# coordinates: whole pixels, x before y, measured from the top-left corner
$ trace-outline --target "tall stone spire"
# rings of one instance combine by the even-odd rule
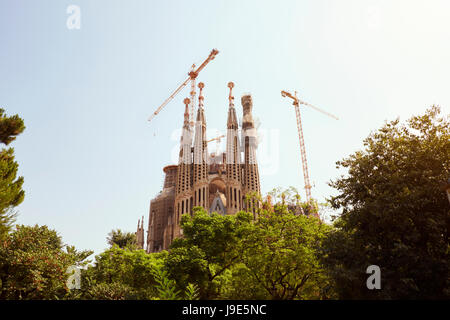
[[[227,185],[226,189],[227,205],[227,214],[233,214],[243,209],[242,196],[242,192],[241,188],[242,182],[241,166],[240,145],[238,131],[238,125],[235,107],[234,106],[234,97],[232,94],[232,90],[234,86],[234,82],[228,82],[228,88],[230,89],[229,96],[229,103],[227,125],[226,163],[226,167]]]
[[[245,194],[253,192],[260,194],[260,182],[257,162],[256,158],[257,140],[257,135],[252,115],[252,110],[253,106],[251,94],[247,94],[241,97],[241,101],[243,108],[242,140],[242,142],[244,149],[244,190]],[[256,207],[260,204],[253,202],[251,203],[247,203],[247,210],[255,212]]]
[[[183,102],[185,103],[184,122],[183,121],[182,135],[180,141],[180,153],[179,162],[186,164],[191,164],[192,162],[191,148],[192,142],[192,131],[190,127],[189,112],[189,106],[190,100],[186,97]]]
[[[180,227],[181,216],[186,213],[190,213],[192,205],[191,188],[191,178],[192,156],[191,152],[192,138],[192,132],[190,128],[189,117],[189,105],[190,101],[187,97],[184,101],[185,107],[184,120],[181,139],[180,140],[180,147],[179,162],[177,172],[175,199],[175,206],[174,215],[171,220],[173,227],[173,235],[168,235],[169,238],[178,237],[181,233],[181,225]]]
[[[198,85],[200,90],[199,97],[199,104],[195,126],[195,130],[194,145],[193,149],[194,153],[193,176],[193,189],[194,193],[193,206],[201,206],[207,210],[209,206],[209,197],[208,174],[209,169],[208,166],[208,155],[206,135],[206,124],[203,101],[204,101],[203,92],[204,85],[201,81]]]
[[[241,210],[246,210],[257,215],[262,205],[259,197],[245,197],[252,192],[260,195],[260,181],[256,157],[257,141],[257,134],[252,115],[252,98],[249,94],[242,97],[241,101],[243,109],[243,122],[242,127],[238,122],[233,93],[234,85],[231,81],[228,85],[229,91],[226,142],[226,151],[212,161],[207,149],[205,108],[203,92],[204,86],[203,82],[198,84],[199,91],[198,100],[198,108],[195,112],[195,119],[191,116],[190,112],[193,100],[188,98],[184,100],[185,109],[180,144],[178,164],[170,164],[163,168],[165,175],[162,191],[150,201],[146,248],[147,252],[158,252],[162,250],[168,250],[174,239],[184,236],[180,223],[182,214],[192,214],[193,206],[200,206],[207,210],[221,214],[234,214]],[[138,222],[137,234],[139,245],[143,242],[144,227],[143,220]],[[273,210],[271,205],[267,205],[266,210]],[[193,128],[191,124],[192,120],[197,120]],[[242,129],[242,135],[238,133]]]
[[[136,236],[136,244],[138,248],[143,249],[144,249],[144,216],[142,216],[142,221],[140,218],[138,221]]]

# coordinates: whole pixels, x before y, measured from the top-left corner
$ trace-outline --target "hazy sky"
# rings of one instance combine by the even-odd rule
[[[61,233],[64,242],[82,249],[93,249],[98,253],[107,247],[106,236],[114,227],[135,232],[138,218],[144,214],[147,227],[149,202],[161,189],[163,181],[162,167],[175,161],[184,108],[182,101],[189,93],[189,88],[184,89],[150,124],[146,119],[186,77],[191,65],[202,62],[214,47],[221,52],[200,74],[199,80],[205,83],[205,110],[210,139],[225,132],[228,103],[228,81],[234,81],[238,116],[243,115],[239,97],[246,92],[253,94],[254,116],[260,123],[261,140],[259,151],[262,193],[278,186],[295,186],[304,194],[295,112],[289,100],[281,97],[280,90],[297,90],[302,99],[338,116],[339,122],[307,107],[301,109],[310,176],[315,186],[312,190],[313,197],[323,201],[334,192],[326,183],[342,174],[335,168],[335,162],[361,148],[363,139],[387,120],[402,119],[421,113],[432,104],[439,104],[446,114],[450,109],[450,1],[440,1],[332,1],[174,1],[2,0],[0,4],[0,105],[10,114],[18,114],[25,120],[26,130],[13,144],[25,183],[26,198],[20,206],[17,223],[47,225]],[[69,30],[66,25],[68,5],[77,5],[81,10],[81,29]],[[217,146],[213,142],[209,148],[214,151]]]

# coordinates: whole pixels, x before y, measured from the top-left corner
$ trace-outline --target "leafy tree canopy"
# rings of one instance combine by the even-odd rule
[[[271,210],[259,209],[256,220],[253,214],[241,211],[234,215],[220,215],[213,212],[210,216],[203,208],[195,207],[193,215],[182,215],[183,237],[173,241],[165,265],[170,275],[182,288],[187,282],[198,284],[201,299],[227,299],[318,299],[328,298],[333,295],[330,282],[316,255],[322,241],[330,227],[315,218],[291,213],[286,205],[278,204]]]
[[[189,299],[195,299],[197,295],[196,287],[190,284],[182,291],[178,289],[174,280],[169,278],[167,272],[163,267],[168,253],[165,251],[158,253],[147,254],[144,250],[135,250],[128,248],[123,249],[114,244],[114,246],[97,256],[95,264],[82,272],[82,282],[80,298],[85,299],[120,300],[133,299],[152,299],[173,300],[182,298]]]
[[[11,227],[15,220],[15,213],[12,209],[19,205],[24,200],[24,192],[22,189],[23,181],[23,177],[17,177],[18,164],[14,159],[14,148],[3,148],[0,152],[0,238],[4,237],[11,229]],[[25,128],[23,120],[18,115],[10,116],[5,116],[4,109],[0,109],[0,142],[7,145],[13,141]]]
[[[112,247],[115,245],[119,246],[120,248],[124,248],[137,249],[136,243],[137,241],[135,233],[129,232],[124,232],[119,229],[115,229],[117,230],[112,230],[108,235],[107,240],[108,244]]]
[[[273,299],[324,299],[333,297],[330,282],[317,256],[322,242],[331,227],[321,222],[316,218],[303,215],[296,215],[288,211],[287,206],[278,206],[274,212],[266,211],[262,212],[257,220],[251,226],[251,230],[242,241],[242,249],[241,260],[251,274],[254,283],[262,287],[266,292],[266,298]]]
[[[324,249],[324,257],[338,286],[342,298],[442,298],[450,296],[449,285],[449,246],[450,208],[446,195],[440,188],[441,183],[449,179],[450,165],[450,125],[449,116],[440,116],[440,109],[434,105],[424,115],[412,117],[402,125],[398,119],[387,123],[363,141],[365,148],[338,162],[337,166],[348,170],[349,174],[329,183],[340,193],[330,200],[333,208],[342,210],[342,215],[336,223],[338,230],[331,235]],[[366,268],[371,264],[379,265],[382,273],[382,290],[369,291],[366,287]]]
[[[82,289],[85,293],[83,298],[96,299],[150,299],[157,296],[155,285],[154,272],[160,269],[166,252],[154,254],[148,254],[143,250],[130,250],[130,248],[123,249],[114,244],[113,247],[105,251],[96,257],[95,265],[90,267],[82,273],[83,277]]]
[[[47,226],[26,226],[20,225],[0,242],[0,299],[48,299],[63,298],[70,292],[66,285],[69,274],[66,272],[68,267],[73,265],[82,266],[89,262],[85,260],[93,251],[76,251],[74,247],[63,245],[61,238],[55,231],[47,228]]]
[[[208,214],[202,207],[195,207],[192,217],[189,215],[183,215],[181,222],[183,230],[183,237],[174,240],[171,247],[166,263],[170,276],[176,280],[183,288],[189,283],[196,283],[200,289],[200,297],[212,299],[218,296],[221,278],[233,265],[237,263],[240,256],[239,244],[246,231],[252,218],[252,214],[243,212],[240,212],[235,215],[227,215],[223,216],[216,213]]]
[[[18,115],[10,116],[6,116],[4,109],[0,108],[0,142],[6,145],[15,140],[16,137],[24,131],[25,127],[23,120]]]

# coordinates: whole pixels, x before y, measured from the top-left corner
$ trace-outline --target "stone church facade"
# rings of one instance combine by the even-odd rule
[[[241,102],[243,110],[242,125],[239,129],[232,91],[234,85],[231,81],[228,85],[230,89],[227,123],[226,151],[220,154],[208,153],[206,134],[207,125],[205,115],[204,98],[202,92],[204,85],[200,83],[199,103],[194,127],[190,126],[189,112],[188,108],[190,100],[184,99],[185,107],[184,120],[182,130],[178,165],[169,165],[163,168],[165,175],[163,189],[150,203],[147,237],[144,245],[144,234],[143,221],[138,221],[138,228],[136,233],[138,246],[142,248],[146,245],[146,251],[150,253],[168,249],[173,239],[182,236],[182,229],[180,223],[182,214],[192,213],[193,207],[200,206],[204,208],[209,212],[216,212],[223,215],[233,214],[244,209],[253,213],[258,203],[249,203],[246,199],[246,194],[255,192],[260,194],[260,180],[256,158],[257,134],[252,114],[253,102],[250,94],[242,95]]]

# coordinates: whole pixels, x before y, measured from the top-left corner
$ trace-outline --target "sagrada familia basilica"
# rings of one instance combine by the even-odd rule
[[[149,219],[146,243],[144,243],[144,230],[143,219],[139,221],[136,234],[138,246],[150,253],[168,249],[173,239],[182,236],[183,232],[180,223],[182,214],[192,213],[193,207],[200,206],[204,208],[209,212],[216,212],[223,215],[230,215],[244,209],[252,213],[259,204],[246,198],[247,194],[256,192],[260,195],[260,180],[256,158],[257,134],[252,114],[253,102],[250,94],[242,95],[241,102],[243,110],[242,126],[239,128],[232,92],[234,85],[231,81],[228,85],[230,89],[227,123],[226,151],[220,154],[208,153],[206,134],[207,125],[205,116],[204,99],[202,92],[205,84],[199,83],[200,92],[198,108],[194,127],[190,125],[188,106],[191,102],[187,97],[184,101],[185,105],[184,120],[182,130],[178,165],[169,165],[163,168],[165,175],[162,191],[150,202]]]

